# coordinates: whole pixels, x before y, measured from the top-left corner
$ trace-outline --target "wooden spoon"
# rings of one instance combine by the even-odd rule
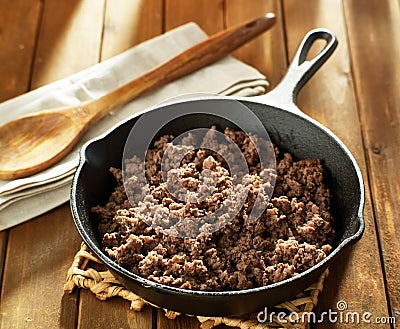
[[[28,176],[45,169],[58,161],[68,154],[87,130],[91,126],[111,111],[140,95],[181,77],[209,64],[221,58],[271,27],[275,21],[275,15],[270,13],[265,16],[226,30],[216,34],[163,63],[139,77],[97,99],[85,102],[77,106],[59,108],[40,112],[15,119],[0,127],[0,179],[13,179]]]

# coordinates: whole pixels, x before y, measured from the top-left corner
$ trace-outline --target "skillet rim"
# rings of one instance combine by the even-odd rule
[[[309,274],[328,267],[344,248],[358,241],[361,237],[365,228],[365,222],[363,218],[363,212],[365,200],[365,189],[362,176],[361,171],[354,157],[342,141],[328,128],[299,110],[298,112],[286,109],[281,106],[254,100],[243,97],[214,96],[211,98],[207,97],[189,98],[179,101],[179,103],[199,100],[216,99],[223,100],[238,101],[242,103],[253,103],[258,105],[267,106],[296,116],[310,124],[314,125],[324,133],[334,140],[346,155],[350,159],[358,179],[359,187],[359,200],[357,213],[358,229],[355,233],[345,239],[340,243],[319,263],[293,277],[274,283],[265,286],[241,290],[221,291],[207,291],[183,289],[169,286],[152,281],[135,274],[122,267],[109,258],[93,241],[88,235],[85,229],[79,214],[77,195],[76,191],[82,170],[87,163],[86,153],[88,148],[93,145],[107,139],[111,134],[122,126],[148,112],[161,109],[165,106],[173,105],[176,102],[165,102],[159,105],[154,106],[137,113],[118,123],[100,135],[86,142],[82,147],[79,153],[79,163],[72,182],[70,193],[71,208],[74,222],[84,242],[99,259],[103,262],[106,267],[110,267],[118,273],[134,281],[134,283],[147,289],[160,290],[164,293],[202,297],[226,297],[264,292],[301,280]]]

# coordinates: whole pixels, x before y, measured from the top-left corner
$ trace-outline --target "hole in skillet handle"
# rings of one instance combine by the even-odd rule
[[[319,28],[311,31],[305,36],[295,56],[289,69],[296,68],[302,76],[299,78],[299,82],[297,86],[299,90],[332,54],[336,48],[338,44],[336,37],[330,31],[325,29]],[[321,39],[326,41],[325,45],[315,57],[309,60],[307,60],[310,50],[317,40],[321,40]]]
[[[297,95],[300,90],[305,84],[318,70],[332,54],[338,45],[337,39],[333,33],[326,29],[320,28],[309,31],[303,39],[294,57],[289,66],[286,74],[280,83],[271,91],[265,95],[253,97],[263,103],[287,109],[296,112],[301,112],[295,104],[296,103]],[[319,40],[325,40],[326,44],[324,46],[314,57],[307,59],[309,57],[312,46]]]

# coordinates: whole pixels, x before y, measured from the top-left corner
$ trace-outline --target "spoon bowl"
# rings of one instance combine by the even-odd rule
[[[58,161],[64,157],[73,147],[84,132],[81,124],[62,111],[49,111],[38,114],[28,115],[12,121],[6,124],[1,127],[0,142],[0,178],[13,179],[33,174]]]

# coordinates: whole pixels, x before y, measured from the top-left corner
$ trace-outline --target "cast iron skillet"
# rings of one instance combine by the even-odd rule
[[[306,82],[330,56],[338,44],[333,34],[326,29],[317,29],[308,33],[302,42],[284,79],[274,90],[263,96],[248,98],[208,98],[191,99],[173,104],[162,105],[149,111],[175,111],[181,107],[196,106],[228,106],[231,101],[239,101],[251,109],[261,121],[270,135],[271,140],[281,148],[292,153],[297,158],[317,157],[323,160],[328,185],[333,195],[332,204],[336,233],[333,250],[324,260],[296,277],[263,287],[237,291],[214,292],[190,291],[158,284],[133,274],[116,264],[102,252],[96,220],[90,210],[93,205],[105,204],[114,186],[114,180],[108,170],[111,166],[120,168],[125,141],[131,129],[141,114],[135,115],[98,138],[88,142],[82,149],[80,163],[74,177],[71,192],[71,205],[74,221],[83,240],[92,251],[125,286],[146,300],[156,305],[186,314],[210,316],[224,316],[250,313],[281,302],[296,295],[316,280],[340,253],[343,248],[356,242],[362,235],[364,228],[362,213],[364,201],[364,190],[362,178],[359,168],[350,152],[338,138],[326,128],[301,112],[295,104],[297,93]],[[209,128],[213,123],[223,127],[229,123],[217,117],[193,114],[191,118],[170,122],[160,135],[167,131],[175,135],[197,127]],[[312,60],[305,60],[312,45],[319,39],[326,40],[326,45]]]

